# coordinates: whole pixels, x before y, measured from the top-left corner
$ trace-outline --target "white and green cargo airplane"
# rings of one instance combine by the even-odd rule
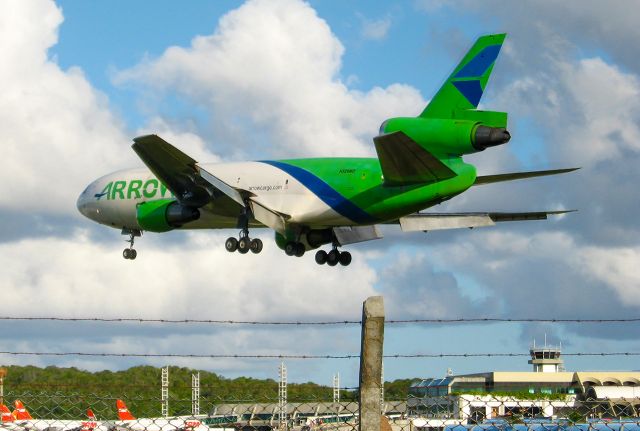
[[[421,211],[447,200],[476,185],[570,172],[574,169],[565,169],[477,176],[475,167],[463,161],[462,156],[508,142],[507,113],[476,110],[506,35],[499,34],[480,37],[419,116],[412,118],[392,118],[383,122],[378,136],[373,139],[378,158],[321,158],[210,164],[198,162],[156,135],[134,138],[133,149],[148,168],[120,171],[104,176],[91,183],[79,197],[77,205],[80,212],[94,221],[119,229],[129,237],[130,246],[123,251],[125,259],[135,259],[134,241],[143,231],[164,232],[174,229],[202,229],[235,228],[240,229],[239,238],[229,237],[224,244],[228,252],[261,253],[262,240],[250,238],[248,229],[269,227],[275,231],[275,242],[288,255],[301,257],[306,251],[329,245],[331,251],[319,250],[314,257],[318,264],[350,265],[351,253],[337,250],[340,246],[381,238],[377,224],[399,224],[403,231],[425,231],[456,228],[490,226],[502,221],[537,220],[567,211],[516,212],[512,213],[430,213]]]

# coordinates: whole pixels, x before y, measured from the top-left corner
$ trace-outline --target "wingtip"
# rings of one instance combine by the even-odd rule
[[[133,142],[136,143],[146,140],[150,138],[158,138],[159,136],[155,134],[146,134],[148,135],[143,135],[133,138]]]
[[[569,210],[565,210],[549,211],[546,213],[549,215],[561,215],[576,212],[578,212],[578,209],[567,209]]]

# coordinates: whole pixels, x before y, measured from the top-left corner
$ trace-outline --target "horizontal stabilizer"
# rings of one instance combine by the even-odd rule
[[[383,237],[379,232],[376,226],[371,226],[337,227],[333,228],[334,235],[341,246],[361,242],[372,240],[380,239]]]
[[[468,228],[491,226],[498,222],[513,221],[546,220],[548,215],[559,215],[573,211],[571,210],[561,210],[559,211],[527,212],[501,213],[419,213],[400,218],[399,222],[403,231],[410,232],[417,231],[443,230],[447,229]]]
[[[384,178],[384,185],[397,186],[417,184],[436,182],[455,177],[456,173],[436,157],[420,146],[402,131],[397,131],[392,133],[376,136],[374,141]]]
[[[480,185],[508,181],[530,178],[560,174],[574,171],[581,168],[566,168],[564,169],[548,170],[524,172],[510,173],[493,175],[477,176],[474,185]]]

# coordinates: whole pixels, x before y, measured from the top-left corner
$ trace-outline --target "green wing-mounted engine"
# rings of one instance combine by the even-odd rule
[[[137,205],[136,212],[136,217],[139,225],[142,230],[153,232],[166,232],[179,227],[186,223],[200,219],[200,213],[198,209],[194,207],[184,206],[177,201],[172,199],[163,199],[161,200],[143,202]]]

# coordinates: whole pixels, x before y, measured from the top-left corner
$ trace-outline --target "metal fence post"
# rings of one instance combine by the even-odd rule
[[[384,337],[384,304],[382,296],[374,296],[367,299],[363,304],[359,387],[360,394],[359,413],[359,431],[379,431],[381,424],[380,400],[383,347]]]

